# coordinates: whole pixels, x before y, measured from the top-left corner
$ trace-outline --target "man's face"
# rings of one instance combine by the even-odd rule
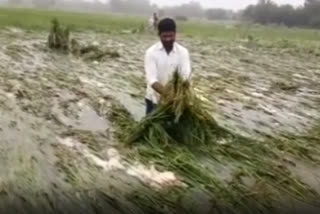
[[[176,38],[176,32],[172,32],[174,31],[170,32],[162,32],[160,35],[160,39],[163,45],[166,49],[172,49]]]

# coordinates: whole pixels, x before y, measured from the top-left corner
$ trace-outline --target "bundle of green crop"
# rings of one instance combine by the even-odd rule
[[[61,51],[65,53],[72,53],[74,56],[83,58],[84,60],[93,61],[102,61],[105,57],[112,58],[116,58],[121,57],[119,53],[115,51],[106,50],[102,50],[96,45],[90,45],[84,46],[79,43],[75,38],[70,39],[70,32],[69,27],[62,27],[57,19],[53,19],[51,28],[50,33],[48,37],[48,45],[50,49]]]
[[[49,48],[59,50],[68,52],[70,47],[70,32],[69,27],[64,27],[66,28],[61,27],[57,19],[53,19],[51,28],[50,33],[48,37],[48,44]]]
[[[152,143],[159,143],[164,144],[177,143],[193,145],[205,144],[230,135],[228,131],[219,126],[214,119],[208,112],[201,101],[193,92],[188,82],[184,82],[176,71],[172,81],[168,83],[165,87],[166,94],[168,94],[160,103],[156,110],[150,115],[143,119],[134,129],[128,140],[129,143],[145,141]]]

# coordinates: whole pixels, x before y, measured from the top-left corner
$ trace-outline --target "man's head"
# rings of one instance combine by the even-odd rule
[[[174,20],[170,18],[165,18],[161,20],[158,25],[158,33],[161,41],[164,47],[168,50],[172,50],[176,37],[176,24]]]

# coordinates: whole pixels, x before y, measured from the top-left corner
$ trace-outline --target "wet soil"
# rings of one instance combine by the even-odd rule
[[[147,213],[151,211],[147,204],[142,205],[126,200],[129,195],[135,195],[137,191],[152,194],[161,190],[184,185],[173,172],[161,171],[152,166],[136,162],[125,156],[126,148],[114,138],[114,128],[107,116],[113,103],[119,103],[125,107],[135,120],[139,121],[144,115],[144,95],[145,89],[143,65],[144,51],[157,40],[151,35],[122,35],[118,37],[112,37],[106,34],[86,33],[75,34],[76,38],[87,43],[98,42],[100,47],[107,50],[115,50],[120,53],[121,58],[106,58],[100,61],[84,61],[73,56],[50,51],[46,46],[46,33],[37,33],[6,29],[1,31],[0,36],[0,152],[1,169],[0,173],[1,195],[0,210],[25,213],[40,212],[45,209],[49,213],[68,213],[75,208],[81,213],[101,213],[105,210],[112,210],[112,213]],[[305,135],[319,122],[320,86],[320,70],[319,57],[306,54],[296,54],[261,46],[253,48],[245,41],[229,41],[211,40],[203,41],[182,37],[180,42],[190,49],[193,65],[193,84],[199,95],[210,103],[213,115],[221,125],[241,134],[255,138],[280,137],[284,138],[289,135]],[[294,158],[290,170],[319,192],[319,168]],[[199,206],[195,213],[212,213],[210,200],[204,199],[205,206]],[[223,166],[212,166],[215,171],[220,170],[222,176],[228,179],[228,170]]]

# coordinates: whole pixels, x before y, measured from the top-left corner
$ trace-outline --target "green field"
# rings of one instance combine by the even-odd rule
[[[147,19],[140,16],[136,16],[107,14],[94,14],[58,11],[47,11],[32,9],[24,9],[0,8],[0,27],[12,26],[32,30],[48,30],[50,25],[50,20],[55,17],[59,19],[63,23],[69,25],[76,31],[90,30],[100,32],[116,33],[125,30],[132,30],[141,28],[141,26],[146,25],[146,21]],[[179,23],[180,32],[190,37],[197,36],[208,38],[231,39],[246,39],[248,35],[264,40],[275,40],[284,39],[300,41],[320,41],[320,31],[305,29],[300,29],[270,26],[270,27],[255,25],[244,24],[232,25],[226,25],[208,22],[209,21],[190,21]]]

